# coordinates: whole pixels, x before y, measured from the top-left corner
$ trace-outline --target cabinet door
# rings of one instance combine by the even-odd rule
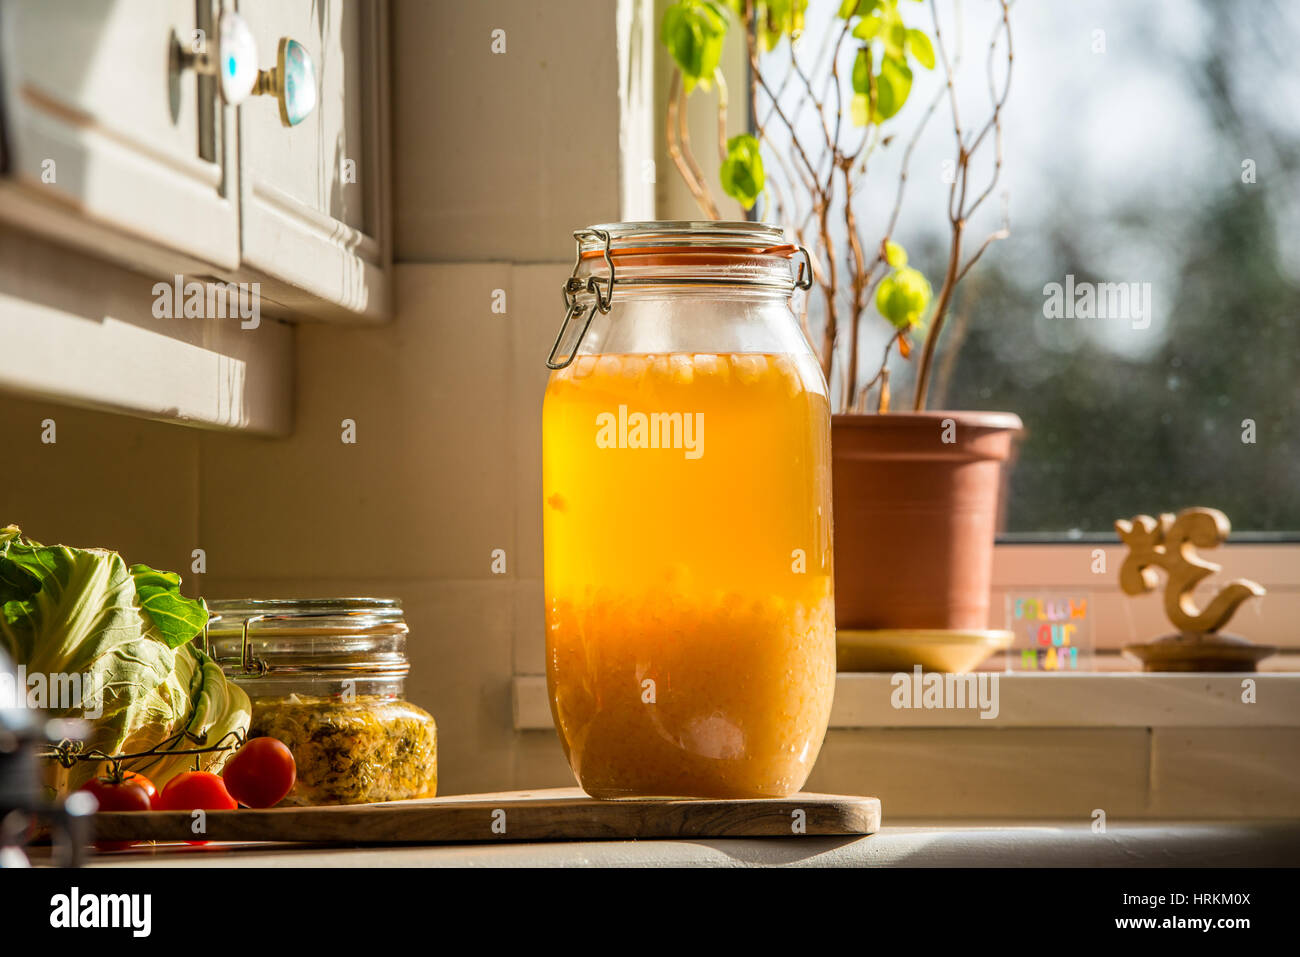
[[[226,163],[227,118],[233,130],[233,113],[220,106],[213,81],[179,69],[173,50],[177,40],[192,45],[198,29],[211,38],[218,0],[4,0],[0,5],[0,130],[0,216],[13,223],[148,271],[234,268],[239,263],[238,190],[232,163]]]
[[[388,315],[390,277],[387,124],[387,4],[381,0],[352,0],[346,3],[321,3],[310,0],[241,0],[239,10],[255,36],[263,70],[274,65],[280,38],[287,37],[302,43],[313,60],[318,84],[317,108],[295,127],[284,127],[274,97],[253,97],[240,107],[241,225],[243,273],[263,281],[263,294],[291,309],[299,318],[380,319]]]

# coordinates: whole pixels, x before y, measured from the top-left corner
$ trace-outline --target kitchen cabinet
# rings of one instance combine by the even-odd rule
[[[390,277],[387,122],[387,3],[383,0],[79,0],[5,0],[0,13],[0,222],[152,276],[258,283],[263,312],[284,318],[370,321],[387,318]],[[283,124],[273,88],[231,106],[222,97],[216,77],[186,54],[207,51],[214,72],[224,66],[218,27],[223,11],[241,16],[256,44],[256,67],[275,68],[281,38],[296,40],[311,58],[317,85],[316,108],[292,128]]]
[[[212,81],[171,70],[171,43],[201,30],[212,35],[212,10],[191,0],[136,0],[132,2],[9,0],[0,5],[0,87],[3,91],[3,135],[0,144],[0,213],[7,222],[141,270],[160,272],[236,269],[239,264],[238,196],[231,139],[233,114],[221,107]]]
[[[251,98],[241,109],[242,264],[269,284],[271,297],[297,310],[310,310],[326,317],[382,318],[388,311],[388,206],[386,5],[377,0],[325,3],[243,0],[239,7],[268,63],[282,37],[290,37],[305,45],[315,65],[318,84],[318,107],[296,127],[283,127],[276,104],[264,97]]]
[[[367,323],[388,319],[390,304],[387,0],[3,0],[0,4],[0,343],[0,390],[24,396],[218,428],[284,436],[292,429],[293,323],[314,320]],[[280,48],[289,39],[297,45],[297,92],[312,91],[312,111],[288,126],[280,104],[289,102]],[[221,306],[181,311],[180,294],[193,288]],[[233,289],[240,296],[238,321],[227,297]]]

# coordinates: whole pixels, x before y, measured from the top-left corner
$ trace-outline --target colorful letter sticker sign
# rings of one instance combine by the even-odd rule
[[[1084,593],[1033,592],[1007,595],[1007,628],[1015,634],[1013,645],[1006,651],[1007,671],[1065,672],[1091,670],[1093,646],[1092,623],[1089,614],[1090,594]]]

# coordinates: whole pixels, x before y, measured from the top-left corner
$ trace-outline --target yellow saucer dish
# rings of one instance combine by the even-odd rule
[[[918,664],[926,671],[947,672],[967,672],[973,670],[992,655],[1009,647],[1014,639],[1013,632],[1004,630],[959,630],[913,629],[860,630],[838,629],[837,634],[837,670],[843,672],[887,672],[908,671]]]

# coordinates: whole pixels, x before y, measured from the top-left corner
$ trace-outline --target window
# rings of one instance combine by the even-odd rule
[[[1027,428],[1011,478],[1006,528],[1011,537],[1107,534],[1115,518],[1209,504],[1228,513],[1236,532],[1286,534],[1300,529],[1300,384],[1296,378],[1300,344],[1300,149],[1300,80],[1289,53],[1300,40],[1300,9],[1290,4],[1237,10],[1217,3],[1182,0],[1171,7],[1127,4],[1016,4],[1013,9],[1014,75],[1004,118],[1004,164],[996,190],[968,231],[969,250],[1006,217],[1011,235],[993,246],[961,284],[937,353],[929,407],[1009,410],[1020,414]],[[944,171],[953,154],[952,121],[941,107],[916,143],[897,237],[938,289],[948,244]],[[896,136],[877,150],[855,207],[868,246],[880,235],[897,191],[902,150],[939,85],[942,72],[917,70],[910,100],[896,119]],[[965,59],[958,74],[961,108],[973,119],[987,112],[986,51],[997,11],[993,3],[964,6]],[[872,314],[859,352],[862,368],[874,370],[891,330]],[[811,4],[800,56],[812,59],[835,5]],[[913,363],[894,357],[893,395],[910,396]],[[905,3],[903,14],[930,32],[929,8]],[[768,164],[768,176],[789,192],[780,162]],[[816,295],[809,303],[814,330],[822,310]],[[840,73],[852,63],[849,45]],[[798,123],[816,123],[810,110]]]

